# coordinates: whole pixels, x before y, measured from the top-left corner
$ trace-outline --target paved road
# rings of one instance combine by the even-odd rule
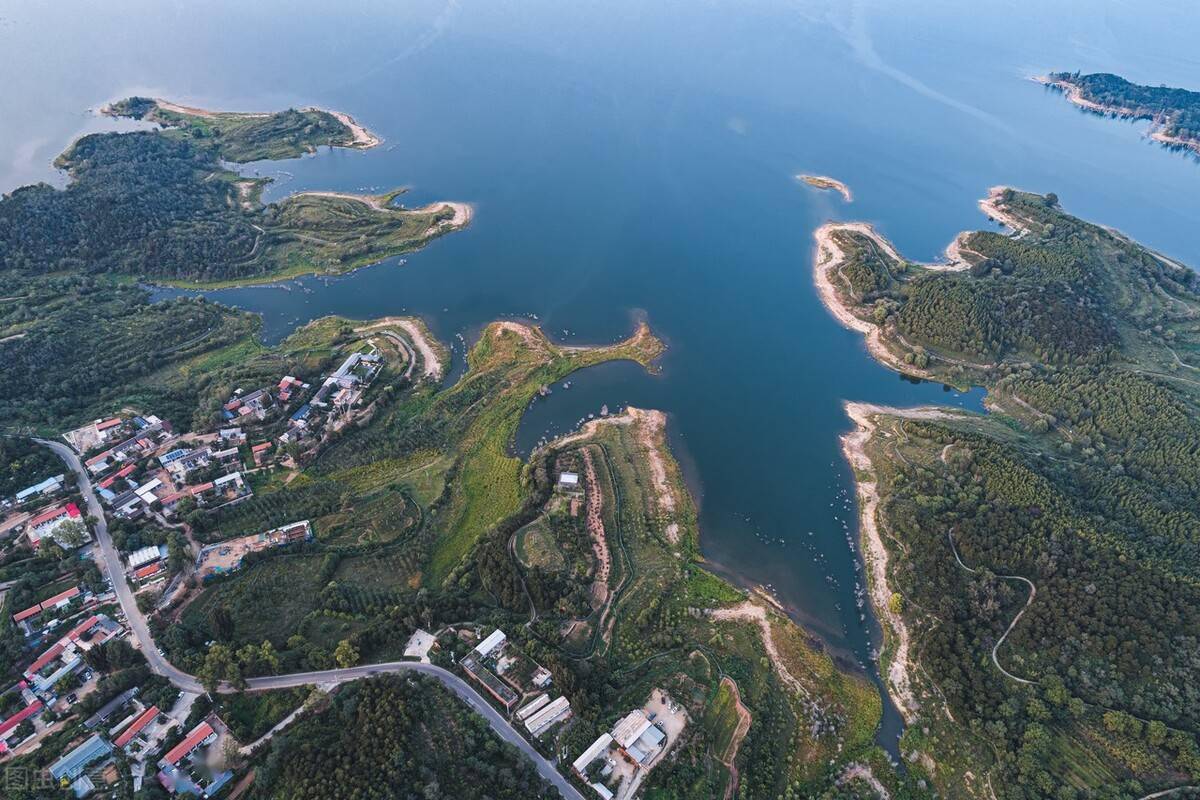
[[[406,661],[392,662],[341,669],[254,678],[247,679],[247,690],[266,690],[290,688],[308,685],[336,684],[388,673],[417,672],[434,677],[481,715],[501,738],[517,747],[530,758],[543,778],[557,788],[567,800],[584,800],[583,796],[493,707],[458,675],[436,665]],[[88,514],[96,519],[95,531],[107,573],[133,636],[154,673],[167,677],[178,689],[200,694],[205,691],[196,678],[173,666],[157,649],[145,618],[138,606],[127,581],[122,563],[109,534],[102,506],[95,494],[88,473],[73,450],[58,442],[36,439],[40,443],[48,447],[67,463],[78,478],[78,487],[86,502]],[[231,686],[222,685],[219,692],[230,693],[235,691]]]
[[[125,576],[124,567],[109,534],[103,508],[97,498],[86,470],[73,450],[64,444],[40,439],[35,440],[48,447],[64,460],[76,475],[78,480],[78,487],[86,502],[88,515],[95,519],[95,531],[105,569],[133,636],[154,673],[165,676],[181,690],[203,694],[204,690],[196,678],[174,667],[166,658],[159,654],[144,616],[139,609]]]

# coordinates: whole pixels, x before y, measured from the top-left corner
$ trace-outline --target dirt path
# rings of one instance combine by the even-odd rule
[[[645,451],[646,462],[650,470],[655,502],[660,512],[666,516],[673,516],[680,505],[670,479],[664,454],[666,447],[665,437],[666,415],[663,411],[639,409],[631,406],[619,414],[589,421],[578,432],[556,440],[555,444],[560,447],[586,440],[594,436],[598,427],[602,425],[635,425],[638,442]],[[665,534],[671,543],[677,543],[681,532],[679,523],[673,520],[664,527]]]
[[[1016,682],[1027,685],[1036,684],[1036,681],[1021,678],[1008,671],[999,663],[997,655],[999,649],[1033,602],[1037,593],[1036,586],[1028,579],[1022,576],[1012,575],[997,575],[996,577],[1007,580],[1015,580],[1023,582],[1030,587],[1030,594],[1025,604],[1012,620],[1002,636],[996,641],[991,652],[991,659],[998,670],[1007,677]],[[968,567],[962,560],[954,543],[952,532],[948,531],[947,534],[951,549],[955,559],[959,566],[970,573],[977,574],[979,570]]]
[[[373,324],[356,329],[356,332],[362,333],[392,327],[400,328],[408,335],[410,344],[420,353],[423,364],[423,369],[422,373],[424,377],[439,380],[443,372],[443,365],[440,356],[433,346],[423,325],[410,318],[398,317],[386,317]]]
[[[726,750],[719,758],[730,772],[730,779],[727,784],[724,800],[731,800],[738,786],[740,776],[736,764],[736,758],[741,743],[747,734],[752,723],[752,716],[750,712],[741,700],[738,685],[730,677],[726,676],[722,678],[721,684],[728,687],[734,698],[735,708],[739,718],[738,724]]]
[[[603,589],[599,594],[601,605],[607,600],[609,579],[611,570],[611,557],[608,548],[602,514],[603,501],[592,456],[588,449],[582,449],[582,455],[585,469],[586,503],[586,512],[585,525],[592,542],[593,551],[597,560],[595,583]]]
[[[271,116],[271,112],[220,112],[182,105],[160,98],[154,98],[157,105],[164,110],[180,114],[208,119],[212,119],[225,115],[230,115],[251,118],[265,118]]]
[[[769,618],[765,608],[751,601],[746,601],[736,606],[717,609],[710,611],[711,618],[721,621],[746,621],[758,625],[767,654],[784,684],[798,693],[811,700],[811,695],[807,688],[794,676],[788,670],[774,640]]]
[[[302,704],[291,712],[257,740],[239,748],[238,753],[245,756],[251,756],[261,746],[272,739],[275,735],[283,730],[295,721],[300,714],[305,711],[307,707],[307,702]]]
[[[308,190],[295,193],[289,197],[320,197],[342,199],[362,203],[377,211],[400,211],[385,205],[386,195],[370,195],[331,191]]]

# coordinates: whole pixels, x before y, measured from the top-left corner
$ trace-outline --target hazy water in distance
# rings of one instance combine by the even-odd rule
[[[519,451],[601,409],[632,403],[669,412],[671,437],[700,503],[704,554],[727,575],[766,585],[838,654],[865,661],[869,635],[855,602],[852,489],[836,438],[849,427],[841,405],[847,399],[896,404],[947,403],[979,409],[981,397],[903,381],[868,358],[858,335],[840,328],[823,309],[811,284],[812,231],[827,219],[871,220],[911,258],[932,259],[962,228],[987,226],[975,203],[995,183],[1057,193],[1070,212],[1117,227],[1183,261],[1200,263],[1200,174],[1194,161],[1146,142],[1142,126],[1085,115],[1026,78],[1054,69],[1118,72],[1134,80],[1200,88],[1199,19],[1191,3],[1015,3],[671,2],[562,3],[453,1],[446,3],[67,3],[47,5],[0,3],[0,58],[6,66],[0,101],[0,190],[58,177],[48,163],[76,135],[108,125],[86,111],[136,91],[212,108],[258,110],[312,103],[348,112],[386,139],[382,147],[247,167],[276,177],[269,199],[302,189],[375,191],[408,185],[407,205],[450,198],[476,204],[475,223],[415,254],[340,278],[211,293],[214,298],[260,312],[269,340],[318,315],[421,314],[444,341],[470,340],[495,317],[534,315],[552,337],[575,344],[623,338],[642,315],[671,346],[656,377],[623,363],[571,375],[572,387],[533,404],[518,434]],[[829,174],[851,185],[854,203],[797,184],[796,173]],[[882,739],[895,741],[896,717],[889,708]]]

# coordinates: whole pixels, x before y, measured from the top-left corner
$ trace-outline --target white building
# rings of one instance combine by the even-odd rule
[[[482,658],[486,657],[491,653],[504,645],[506,641],[506,636],[501,630],[497,629],[474,648],[475,652]]]

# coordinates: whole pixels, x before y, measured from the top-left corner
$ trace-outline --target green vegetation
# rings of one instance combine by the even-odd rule
[[[69,423],[87,420],[130,404],[168,419],[190,419],[195,398],[187,385],[159,385],[145,380],[160,370],[169,370],[189,358],[251,335],[259,325],[253,317],[203,300],[183,299],[151,304],[145,290],[101,277],[73,276],[27,278],[15,285],[19,293],[0,302],[0,416],[9,425],[29,426],[55,434]]]
[[[62,461],[51,451],[27,438],[0,436],[0,498],[10,498],[18,492],[51,477],[65,473]]]
[[[0,269],[27,277],[62,272],[123,274],[157,281],[207,285],[259,282],[314,272],[342,272],[417,248],[454,228],[452,208],[440,204],[412,212],[390,206],[395,193],[380,198],[305,194],[263,207],[257,200],[259,185],[226,169],[220,161],[233,155],[286,155],[296,150],[290,115],[284,113],[277,127],[253,122],[236,129],[238,133],[211,139],[178,131],[94,134],[79,139],[57,161],[72,179],[64,191],[42,184],[20,188],[0,200]]]
[[[355,145],[355,137],[350,127],[329,112],[317,109],[296,110],[268,113],[213,112],[177,106],[142,97],[131,97],[112,104],[103,112],[116,117],[126,117],[158,123],[169,129],[170,134],[212,150],[223,160],[239,163],[269,159],[274,160],[292,158],[315,151],[320,146],[350,147]]]
[[[385,676],[345,687],[338,692],[329,708],[311,716],[272,741],[270,754],[258,773],[249,797],[323,800],[332,797],[391,798],[401,787],[414,797],[476,797],[484,786],[488,797],[527,800],[556,797],[558,793],[543,783],[528,760],[510,745],[499,740],[482,719],[438,683],[430,679]]]
[[[521,643],[530,655],[553,670],[555,682],[570,699],[577,722],[564,736],[570,754],[579,752],[618,717],[643,703],[653,688],[664,688],[692,719],[672,759],[658,766],[647,781],[648,798],[720,798],[732,774],[726,762],[736,763],[741,777],[737,797],[805,797],[830,783],[846,760],[867,753],[880,713],[879,695],[864,677],[843,672],[796,625],[698,565],[698,531],[694,507],[666,443],[662,415],[634,410],[587,427],[584,436],[534,456],[534,492],[552,504],[549,476],[582,463],[585,450],[597,474],[608,547],[614,561],[603,602],[586,617],[588,637],[563,636],[564,624],[577,619],[575,609],[564,615],[555,590],[572,590],[548,581],[537,567],[522,570],[502,553],[507,533],[485,539],[475,556],[480,581],[515,613],[527,612],[531,603],[539,612],[531,640]],[[723,675],[734,681],[754,720],[746,737],[735,741],[737,721],[729,686],[722,688]],[[767,622],[776,657],[770,657],[759,618]],[[667,483],[656,480],[656,461]],[[538,507],[525,511],[539,521]]]
[[[1087,74],[1060,72],[1047,76],[1055,85],[1068,87],[1077,92],[1080,99],[1100,107],[1099,110],[1122,117],[1152,120],[1158,125],[1159,138],[1167,143],[1195,147],[1200,146],[1200,93],[1184,89],[1134,84],[1119,76],[1106,73]]]
[[[913,633],[911,678],[922,712],[905,735],[904,749],[932,757],[920,769],[945,795],[989,796],[980,776],[1003,798],[1133,797],[1200,779],[1197,632],[1200,628],[1196,485],[1200,475],[1196,355],[1200,348],[1200,300],[1195,274],[1105,229],[1065,215],[1054,199],[1005,190],[993,196],[999,210],[1022,229],[1018,238],[978,232],[964,238],[968,272],[901,271],[874,249],[894,281],[880,295],[855,301],[843,282],[842,297],[855,313],[880,325],[888,351],[899,360],[919,353],[932,376],[987,386],[992,417],[874,414],[878,429],[866,447],[881,498],[879,517],[889,555],[889,588],[900,597],[893,606]],[[963,363],[962,353],[986,357],[988,364]],[[1027,603],[1020,620],[996,647]]]

